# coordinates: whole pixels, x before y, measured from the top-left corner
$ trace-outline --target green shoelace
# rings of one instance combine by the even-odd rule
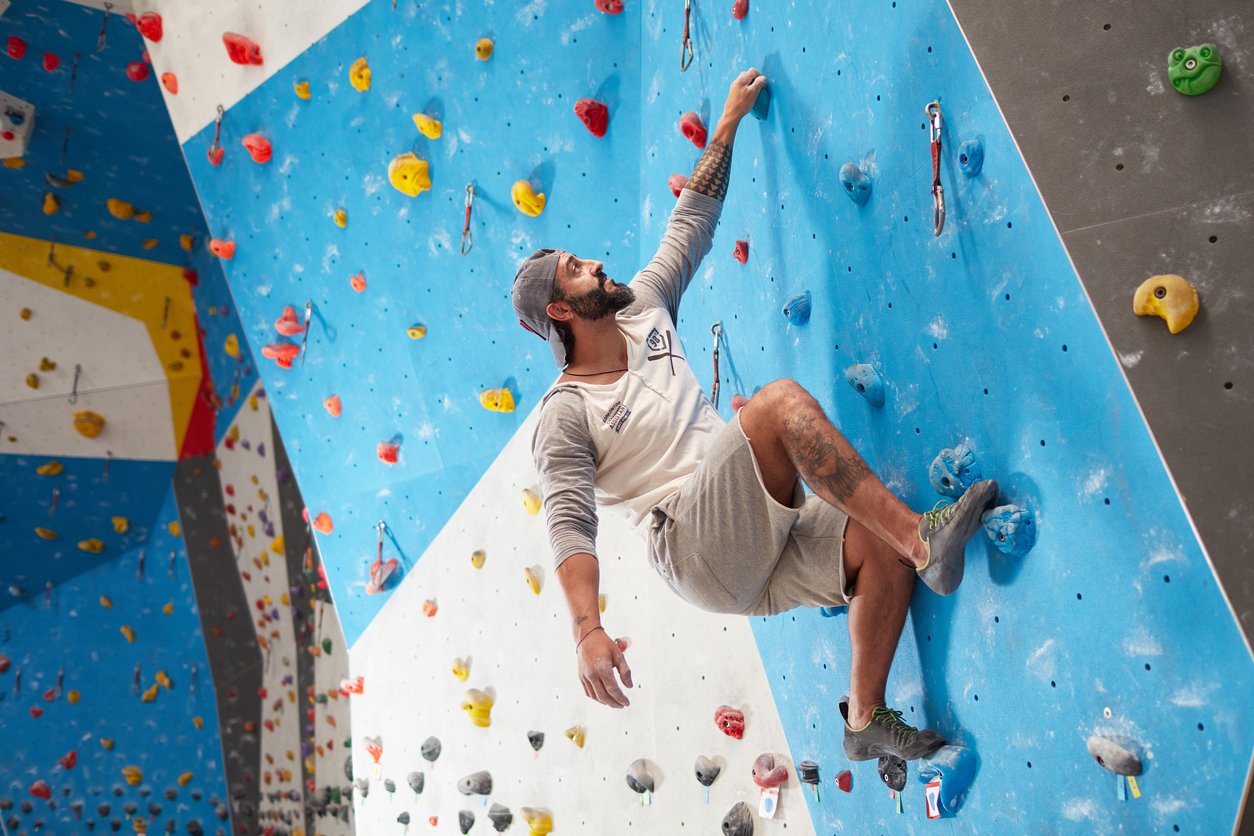
[[[903,722],[901,712],[884,706],[876,706],[872,712],[872,721],[879,721],[888,728],[894,731],[912,735],[917,734],[919,730]]]
[[[958,503],[948,503],[945,499],[937,502],[932,510],[923,512],[923,516],[926,520],[929,526],[929,532],[934,531],[951,518],[954,514],[958,506]]]

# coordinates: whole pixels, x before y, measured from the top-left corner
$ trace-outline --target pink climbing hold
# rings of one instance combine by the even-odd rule
[[[255,163],[262,164],[269,162],[272,157],[272,145],[267,139],[259,134],[247,134],[242,140],[242,144],[248,151],[252,159]]]
[[[290,337],[303,332],[305,327],[297,318],[296,312],[292,306],[286,306],[282,314],[274,323],[275,330],[281,335]]]
[[[671,175],[668,179],[668,185],[675,197],[679,197],[682,191],[686,186],[688,181],[687,177],[681,174],[676,173]]]
[[[19,37],[15,36],[10,36],[7,41],[7,53],[9,57],[15,60],[21,60],[24,56],[27,49],[27,45],[25,41]]]
[[[282,368],[290,369],[294,358],[299,355],[300,349],[299,345],[284,343],[263,345],[262,352],[263,357],[275,360],[277,365]]]
[[[748,240],[737,240],[735,244],[733,256],[736,260],[742,264],[747,264],[749,248]]]
[[[755,784],[764,789],[777,787],[785,782],[788,777],[787,767],[783,764],[776,764],[774,755],[770,753],[763,753],[756,758],[752,767],[752,776]]]
[[[575,103],[574,110],[585,126],[593,135],[599,138],[605,136],[608,124],[608,109],[606,105],[594,99],[588,98],[582,98]]]
[[[132,61],[127,64],[125,73],[129,79],[136,82],[141,82],[147,79],[150,74],[150,70],[147,64],[141,61]]]
[[[161,42],[163,35],[163,22],[160,14],[153,12],[147,12],[133,20],[141,35],[148,40],[154,42]]]
[[[622,0],[595,0],[595,5],[598,10],[609,15],[616,15],[621,13],[624,8]]]
[[[732,7],[732,17],[737,20],[742,20],[747,16],[749,9],[749,0],[735,0]]]
[[[45,53],[43,57],[43,68],[49,72],[54,72],[59,68],[61,63],[59,56],[53,53]]]
[[[377,446],[377,455],[379,460],[387,464],[396,464],[398,460],[399,448],[397,444],[390,442],[380,442]]]
[[[687,111],[680,118],[680,128],[685,137],[689,139],[698,149],[705,149],[707,140],[707,130],[700,118],[695,112]]]
[[[227,51],[229,59],[236,64],[245,65],[254,65],[258,66],[264,64],[260,45],[248,37],[235,33],[228,32],[223,34],[223,41]]]

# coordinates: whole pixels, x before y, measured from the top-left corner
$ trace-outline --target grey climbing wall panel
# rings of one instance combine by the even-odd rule
[[[1254,420],[1254,337],[1248,300],[1254,286],[1247,248],[1254,233],[1254,159],[1250,131],[1254,123],[1254,5],[1236,0],[1205,0],[1188,4],[1118,0],[1097,5],[1079,0],[1029,1],[950,0],[951,6],[1030,169],[1202,538],[1248,641],[1254,634],[1254,456],[1243,440]],[[1191,327],[1172,337],[1161,320],[1132,314],[1132,292],[1146,277],[1162,273],[1178,273],[1199,287],[1202,309]],[[1217,44],[1226,66],[1219,84],[1207,94],[1190,98],[1173,91],[1166,74],[1170,50],[1202,43]],[[996,176],[996,160],[985,160],[985,176]],[[1252,828],[1247,801],[1245,828]]]

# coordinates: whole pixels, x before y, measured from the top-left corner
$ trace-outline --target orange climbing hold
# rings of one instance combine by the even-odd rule
[[[322,534],[327,535],[331,534],[334,528],[331,516],[325,512],[321,512],[312,520],[312,526],[314,530]]]
[[[425,599],[422,605],[422,611],[425,617],[434,617],[438,611],[438,603],[433,599]]]
[[[98,414],[92,411],[82,411],[74,413],[74,425],[76,430],[82,435],[89,438],[95,438],[99,436],[103,429],[106,423],[105,419]]]
[[[300,348],[298,345],[285,343],[277,343],[263,346],[261,354],[266,358],[275,360],[277,365],[282,368],[289,369],[292,367],[292,361],[300,352]]]
[[[235,33],[228,32],[223,34],[223,41],[227,51],[229,59],[236,64],[245,65],[254,65],[259,66],[263,64],[263,58],[260,45],[248,37]]]
[[[224,240],[216,238],[212,238],[210,242],[210,249],[213,254],[218,257],[225,260],[233,259],[235,252],[236,246],[234,242],[229,240]]]
[[[172,95],[177,95],[179,91],[179,85],[177,76],[173,73],[168,72],[162,74],[160,78],[163,87]]]
[[[359,273],[351,277],[350,283],[353,290],[359,293],[364,292],[366,288],[366,280],[363,274]]]
[[[132,628],[127,625],[122,625],[119,629],[122,634],[126,639],[128,643],[133,643],[135,639],[135,634]]]
[[[275,322],[274,326],[276,331],[282,336],[289,337],[301,333],[305,330],[303,325],[298,319],[295,311],[292,306],[286,306],[282,314]]]
[[[253,133],[245,136],[242,140],[242,144],[247,150],[255,163],[262,164],[269,162],[272,157],[272,145],[267,139],[259,134]]]
[[[332,395],[324,400],[323,404],[327,412],[333,417],[340,417],[342,410],[342,402],[340,396],[336,395]]]
[[[595,5],[598,10],[609,15],[617,15],[623,12],[624,6],[622,0],[595,0]]]

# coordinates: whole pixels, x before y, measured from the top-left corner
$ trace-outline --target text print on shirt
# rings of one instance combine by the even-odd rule
[[[631,414],[631,410],[619,399],[602,417],[603,424],[617,432],[621,432]]]

